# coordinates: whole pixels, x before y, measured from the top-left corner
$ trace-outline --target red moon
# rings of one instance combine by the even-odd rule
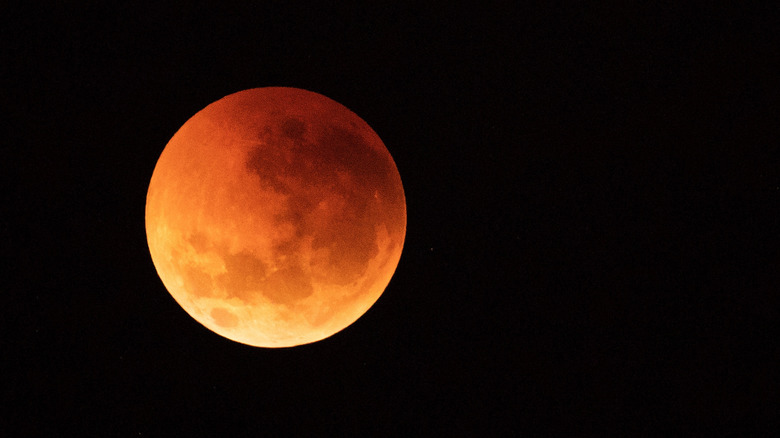
[[[270,87],[245,90],[225,97],[200,110],[180,128],[165,147],[155,167],[148,189],[145,214],[147,238],[152,260],[165,287],[186,312],[205,327],[228,339],[258,347],[289,347],[323,340],[353,323],[375,303],[386,288],[400,260],[406,232],[406,203],[399,172],[386,146],[366,122],[344,106],[320,94],[295,88]]]

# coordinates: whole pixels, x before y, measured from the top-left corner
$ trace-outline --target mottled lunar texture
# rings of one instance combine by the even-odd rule
[[[340,104],[317,93],[293,88],[271,87],[241,91],[214,102],[187,121],[165,147],[154,170],[147,195],[146,230],[152,259],[161,279],[175,300],[196,320],[214,332],[238,342],[261,347],[288,347],[321,340],[347,327],[365,313],[386,288],[400,259],[406,228],[406,203],[400,177],[392,157],[376,133],[359,117]]]

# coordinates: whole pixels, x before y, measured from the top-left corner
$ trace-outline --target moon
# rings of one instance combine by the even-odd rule
[[[342,330],[362,316],[379,298],[391,280],[400,259],[406,232],[406,200],[399,172],[387,148],[368,124],[346,107],[320,94],[296,88],[268,87],[241,91],[222,98],[195,114],[179,129],[164,148],[152,174],[146,199],[145,220],[148,246],[155,267],[165,287],[180,306],[199,323],[219,335],[243,344],[269,348],[288,347],[320,341]]]

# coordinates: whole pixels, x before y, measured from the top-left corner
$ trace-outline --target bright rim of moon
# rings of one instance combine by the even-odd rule
[[[406,229],[406,202],[400,176],[390,153],[369,125],[344,106],[320,94],[295,88],[269,87],[241,91],[214,102],[188,120],[169,141],[156,164],[148,190],[146,205],[146,232],[152,260],[165,287],[186,312],[205,327],[231,340],[259,347],[287,347],[314,342],[329,337],[353,323],[375,303],[386,288],[400,260]]]

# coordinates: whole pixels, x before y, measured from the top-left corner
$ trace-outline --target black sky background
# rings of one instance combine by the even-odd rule
[[[167,436],[352,435],[383,436],[661,436],[687,434],[768,436],[779,428],[777,323],[780,201],[777,26],[768,21],[776,6],[721,9],[674,4],[610,7],[577,2],[524,5],[508,2],[425,2],[412,6],[339,3],[315,7],[267,1],[245,8],[197,1],[183,7],[116,5],[85,1],[80,7],[11,5],[4,14],[0,63],[3,140],[3,278],[0,356],[4,369],[0,431],[5,436]],[[378,302],[355,324],[322,342],[289,349],[257,349],[226,340],[201,327],[174,302],[158,278],[145,243],[144,206],[149,179],[164,145],[185,121],[209,103],[238,90],[265,86],[292,86],[321,93],[347,106],[372,126],[394,156],[407,196],[408,228],[403,255],[392,282]]]

